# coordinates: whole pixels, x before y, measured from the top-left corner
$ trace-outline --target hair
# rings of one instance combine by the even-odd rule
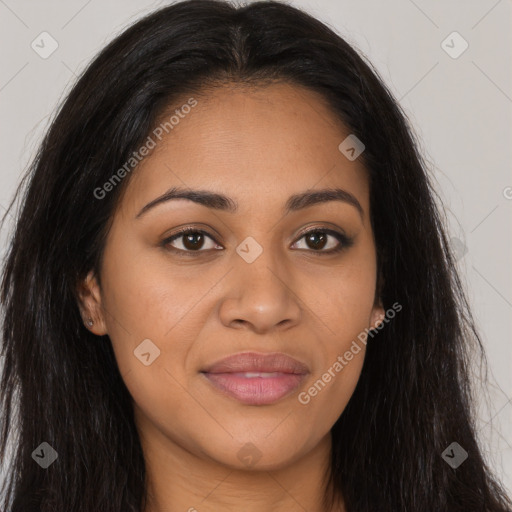
[[[283,3],[268,0],[239,7],[217,0],[187,0],[162,8],[139,20],[109,43],[84,71],[54,117],[34,159],[14,195],[23,195],[2,274],[0,297],[4,312],[1,345],[4,365],[0,387],[1,406],[0,456],[6,458],[10,438],[16,443],[8,478],[4,483],[3,511],[140,512],[146,504],[146,478],[144,458],[133,415],[132,399],[122,379],[108,336],[95,336],[84,327],[78,304],[77,284],[93,269],[98,277],[105,242],[114,213],[130,177],[100,200],[93,194],[134,154],[165,112],[187,95],[205,96],[216,87],[244,85],[255,87],[278,82],[305,87],[325,98],[333,115],[366,145],[361,157],[370,181],[371,224],[374,231],[379,276],[378,291],[385,310],[397,301],[404,310],[368,342],[362,373],[350,401],[332,429],[331,466],[326,477],[325,508],[335,503],[327,488],[342,494],[348,512],[445,511],[510,511],[512,503],[486,463],[477,442],[473,390],[469,379],[473,348],[485,363],[485,353],[470,311],[445,232],[441,208],[408,120],[374,68],[333,30],[307,13]],[[31,453],[44,441],[58,451],[58,461],[45,470],[33,462]],[[470,456],[454,470],[440,454],[455,440]]]

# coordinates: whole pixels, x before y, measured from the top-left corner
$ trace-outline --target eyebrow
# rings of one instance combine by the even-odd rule
[[[238,204],[231,198],[221,194],[205,190],[198,190],[176,187],[172,187],[167,192],[148,203],[142,208],[135,218],[139,218],[148,211],[156,206],[171,200],[180,199],[186,199],[209,208],[230,213],[235,213],[238,209]],[[318,204],[333,201],[340,201],[354,206],[359,212],[361,219],[364,219],[364,211],[361,205],[355,196],[344,189],[338,188],[326,188],[328,189],[310,190],[290,196],[285,204],[284,211],[284,215]]]

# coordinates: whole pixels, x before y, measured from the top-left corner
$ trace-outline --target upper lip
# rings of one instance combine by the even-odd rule
[[[202,371],[204,373],[225,373],[248,372],[274,372],[294,374],[305,374],[309,372],[307,365],[283,353],[275,353],[265,354],[253,352],[246,352],[232,355],[219,360],[212,364]]]

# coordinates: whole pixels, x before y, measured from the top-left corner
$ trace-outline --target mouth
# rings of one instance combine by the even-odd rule
[[[271,404],[290,394],[299,387],[309,373],[308,367],[304,364],[291,357],[281,353],[265,354],[252,352],[238,354],[222,359],[200,372],[214,388],[244,404],[253,405],[266,405]]]

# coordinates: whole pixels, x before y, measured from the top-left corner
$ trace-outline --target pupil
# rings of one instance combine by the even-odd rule
[[[312,248],[319,249],[323,248],[325,245],[327,236],[323,233],[310,233],[307,238],[308,243],[311,242],[313,246]]]
[[[203,235],[200,233],[190,233],[185,235],[184,244],[184,246],[188,249],[194,250],[195,249],[201,248],[203,240]],[[199,237],[199,241],[195,239]]]

